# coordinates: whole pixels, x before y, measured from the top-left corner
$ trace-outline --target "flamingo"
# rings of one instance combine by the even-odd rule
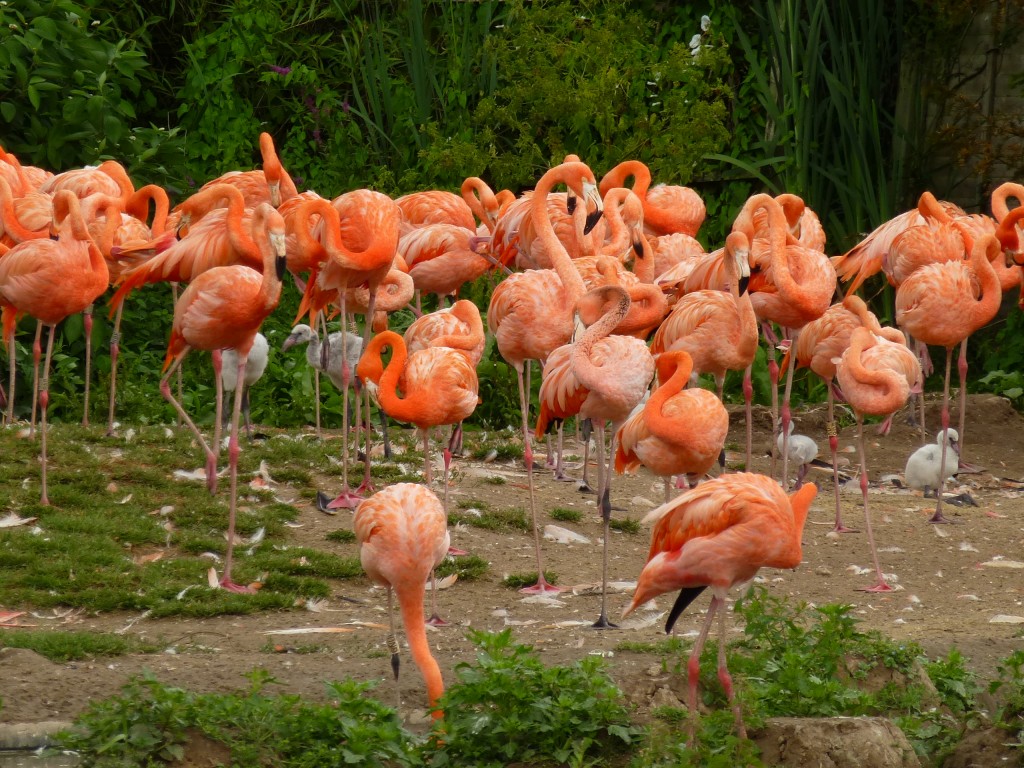
[[[728,434],[729,420],[728,413],[721,401],[710,392],[701,388],[685,389],[692,371],[692,360],[686,350],[664,352],[655,359],[660,384],[641,410],[623,423],[617,433],[618,447],[615,454],[615,470],[620,473],[633,472],[642,464],[656,474],[664,477],[666,502],[670,500],[669,476],[682,474],[699,477],[708,472],[721,454]]]
[[[105,291],[108,281],[108,268],[102,254],[90,236],[77,198],[72,191],[63,190],[54,195],[53,222],[57,235],[56,239],[42,239],[27,241],[10,249],[0,260],[0,307],[2,311],[3,333],[12,349],[17,315],[27,313],[36,318],[39,324],[36,337],[38,347],[41,326],[46,324],[49,328],[42,380],[36,378],[41,416],[41,505],[49,505],[47,490],[47,411],[49,397],[49,373],[56,325],[70,315],[81,312]],[[14,370],[12,358],[11,363],[12,393]]]
[[[435,494],[421,484],[399,483],[381,490],[360,503],[354,512],[353,527],[359,547],[361,566],[373,582],[387,589],[389,617],[394,637],[394,624],[391,604],[392,589],[397,596],[410,651],[425,681],[433,719],[440,719],[444,714],[435,706],[443,690],[443,682],[439,666],[430,651],[426,636],[423,605],[426,578],[445,558],[450,542],[445,511]],[[396,653],[392,661],[396,676],[398,668]]]
[[[798,491],[802,484],[810,465],[817,457],[819,451],[816,442],[808,436],[800,434],[794,434],[795,424],[791,421],[788,428],[786,444],[790,460],[794,461],[798,468],[796,482],[793,488]],[[780,432],[776,442],[778,451],[783,451],[783,436]],[[788,488],[788,477],[783,477],[783,487]]]
[[[929,495],[928,491],[941,488],[946,479],[952,479],[958,470],[954,465],[944,466],[943,455],[948,449],[959,455],[958,433],[956,429],[942,429],[937,435],[934,443],[920,447],[908,458],[904,474],[908,487],[923,490],[925,497]],[[943,478],[940,473],[945,473]]]
[[[229,449],[230,473],[230,502],[225,563],[220,587],[235,592],[252,592],[251,588],[236,584],[231,578],[237,498],[238,431],[246,362],[261,324],[277,306],[286,267],[284,222],[279,213],[266,202],[256,208],[253,217],[252,235],[262,254],[262,273],[243,265],[217,267],[203,272],[190,283],[177,303],[160,388],[162,393],[196,437],[205,452],[207,485],[211,493],[215,492],[217,480],[217,458],[192,420],[171,393],[169,379],[192,349],[209,350],[234,349],[238,355],[236,384]],[[219,439],[220,391],[218,386],[218,410],[215,425],[216,443]]]
[[[750,275],[749,255],[750,247],[746,234],[734,231],[727,236],[723,259],[728,291],[703,290],[687,294],[677,301],[669,315],[659,328],[652,341],[652,352],[656,354],[672,350],[685,350],[693,361],[693,373],[711,373],[716,381],[718,397],[722,399],[726,371],[731,370],[744,370],[743,389],[746,408],[747,441],[746,466],[750,467],[752,450],[752,388],[751,372],[758,345],[757,321],[751,298],[747,291]]]
[[[779,201],[766,194],[758,194],[749,198],[734,223],[733,230],[746,233],[754,251],[755,262],[762,264],[761,250],[767,257],[767,262],[759,277],[757,288],[752,288],[751,300],[756,314],[762,322],[778,324],[796,337],[806,324],[822,315],[829,308],[836,286],[836,270],[824,253],[793,241],[785,211]],[[789,404],[792,385],[793,368],[788,369],[781,411],[781,423],[777,419],[777,388],[779,372],[772,349],[769,365],[773,396],[773,424],[781,424],[784,447],[788,439],[788,427],[791,417]],[[755,239],[758,228],[755,214],[762,208],[766,213],[767,240]],[[788,449],[782,451],[782,477],[788,476]],[[772,475],[776,455],[772,453]]]
[[[912,391],[920,391],[922,380],[921,366],[916,356],[905,346],[880,337],[867,328],[858,326],[851,334],[849,345],[838,362],[836,373],[843,395],[854,411],[857,423],[860,460],[860,481],[867,534],[878,582],[862,591],[875,592],[886,592],[892,589],[885,579],[879,564],[868,506],[868,478],[863,423],[864,415],[886,416],[902,408]]]
[[[842,523],[840,498],[839,473],[837,461],[838,433],[834,417],[834,378],[836,374],[836,361],[849,345],[850,337],[855,328],[863,326],[895,343],[903,344],[903,334],[895,329],[882,327],[876,317],[860,297],[850,294],[839,303],[834,304],[819,318],[807,324],[796,341],[785,353],[781,368],[787,371],[789,364],[798,367],[810,367],[826,384],[828,407],[827,433],[832,457],[834,499],[836,512],[834,531],[838,533],[855,532]],[[779,452],[783,450],[780,443]]]
[[[554,270],[531,270],[511,275],[500,283],[492,294],[487,314],[488,328],[494,336],[501,356],[516,369],[521,414],[525,464],[527,469],[531,514],[538,560],[538,582],[534,587],[541,592],[551,589],[543,575],[533,482],[533,454],[528,425],[528,381],[524,383],[524,365],[535,359],[543,362],[558,347],[569,342],[573,333],[572,311],[585,290],[583,281],[557,236],[550,220],[547,197],[556,183],[564,183],[585,202],[588,210],[592,204],[595,210],[588,214],[585,229],[591,230],[601,215],[603,208],[592,171],[585,164],[570,161],[547,171],[539,181],[530,199],[531,220],[538,239],[551,255],[555,266]]]
[[[703,627],[688,660],[689,742],[694,740],[700,657],[716,613],[719,617],[718,676],[732,709],[740,738],[746,738],[740,707],[734,697],[732,680],[726,665],[725,599],[731,587],[751,580],[761,567],[795,569],[802,559],[801,538],[809,510],[818,490],[812,483],[787,496],[771,477],[750,473],[733,473],[702,484],[647,514],[644,523],[655,523],[648,560],[640,574],[634,595],[623,616],[660,594],[680,590],[666,622],[666,633],[670,633],[679,615],[708,586],[714,592]]]
[[[903,282],[896,293],[896,322],[922,343],[947,347],[941,426],[943,430],[949,428],[949,384],[953,346],[961,344],[960,360],[962,389],[967,367],[965,343],[968,337],[993,319],[998,311],[1002,296],[998,278],[990,262],[1002,256],[1001,243],[995,236],[985,235],[974,244],[969,262],[955,261],[932,264],[919,269]],[[930,522],[936,523],[949,522],[942,516],[942,487],[945,483],[940,480],[936,510]],[[944,477],[945,447],[943,442],[940,478]],[[980,285],[981,295],[977,295],[976,284]]]
[[[269,345],[265,336],[261,333],[257,333],[255,337],[244,368],[244,378],[241,388],[241,409],[247,435],[251,442],[252,436],[249,403],[249,390],[262,376],[266,369],[268,362]],[[238,363],[238,353],[234,348],[224,350],[222,358],[221,385],[225,392],[231,393],[232,397],[238,387],[237,377],[239,368]]]
[[[431,346],[409,355],[403,338],[395,332],[383,331],[375,336],[365,349],[356,371],[385,413],[392,418],[414,424],[423,434],[425,482],[429,485],[432,481],[429,441],[429,428],[445,424],[458,424],[472,414],[479,401],[478,392],[479,384],[475,369],[463,352],[451,347]],[[444,451],[444,511],[448,511],[450,465],[456,436],[453,432],[452,440]],[[475,346],[475,339],[466,337],[460,340],[451,339],[450,343],[463,345],[465,351]],[[382,363],[383,348],[392,349],[392,358],[385,368]],[[430,620],[432,624],[443,624],[434,610]],[[401,378],[404,396],[399,396],[397,389]],[[432,590],[432,604],[436,593]]]
[[[610,513],[611,460],[605,467],[604,442],[606,420],[612,422],[613,454],[615,450],[614,438],[620,426],[641,401],[654,374],[654,361],[647,347],[641,340],[632,337],[609,335],[629,311],[629,295],[621,287],[609,285],[591,290],[580,299],[577,308],[584,323],[597,318],[577,341],[552,353],[544,370],[542,397],[552,408],[539,416],[538,432],[546,417],[564,418],[557,405],[576,407],[581,418],[595,420],[598,427],[598,490],[604,526],[601,614],[593,626],[598,629],[612,627],[607,618],[608,541],[610,534]]]
[[[263,170],[247,171],[231,171],[206,183],[200,188],[200,192],[219,184],[228,184],[238,189],[245,201],[246,206],[254,207],[261,203],[266,202],[277,208],[298,194],[294,181],[284,168],[277,154],[273,139],[268,132],[260,132],[259,143],[263,166]]]
[[[695,237],[706,215],[705,203],[696,192],[687,187],[660,184],[650,188],[651,175],[647,166],[639,161],[633,160],[622,162],[606,173],[600,183],[600,191],[603,197],[612,187],[622,187],[629,176],[634,178],[633,190],[643,202],[645,227],[651,235],[664,235],[680,232]]]
[[[438,307],[443,306],[443,297],[457,293],[462,285],[478,278],[491,269],[493,263],[476,249],[488,246],[473,231],[450,224],[436,223],[412,229],[402,236],[397,250],[405,262],[418,292],[438,294]]]
[[[462,196],[444,190],[428,190],[408,194],[394,200],[402,214],[401,235],[405,235],[413,229],[427,225],[441,223],[453,225],[469,230],[471,234],[476,234],[476,223],[473,211],[468,203]]]

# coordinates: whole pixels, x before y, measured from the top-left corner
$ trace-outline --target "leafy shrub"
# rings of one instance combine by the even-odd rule
[[[480,648],[476,664],[460,663],[455,671],[458,682],[446,691],[438,704],[445,712],[443,739],[428,762],[433,766],[458,765],[503,766],[513,761],[550,760],[557,764],[578,764],[598,750],[631,745],[639,740],[640,730],[630,725],[621,695],[604,670],[604,661],[590,656],[570,666],[545,667],[531,647],[513,643],[510,629],[500,633],[470,632],[470,639]]]

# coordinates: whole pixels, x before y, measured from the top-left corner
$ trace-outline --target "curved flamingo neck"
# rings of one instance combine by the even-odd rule
[[[395,585],[396,591],[399,601],[403,624],[412,657],[424,679],[430,706],[434,707],[445,689],[439,666],[430,651],[425,628],[426,624],[423,606],[425,594],[425,580],[414,584]],[[431,715],[434,720],[442,719],[443,713],[436,709]]]
[[[643,410],[644,422],[652,434],[664,441],[671,443],[679,442],[677,432],[668,422],[663,414],[664,407],[668,400],[682,391],[687,385],[692,373],[692,357],[683,350],[664,352],[657,359],[658,377],[662,384],[653,392]]]
[[[992,214],[1000,224],[1010,212],[1008,201],[1012,198],[1017,200],[1019,207],[1024,204],[1024,185],[1013,182],[1005,182],[995,189],[992,194],[991,203]]]
[[[233,185],[224,183],[217,183],[199,191],[180,204],[177,209],[187,220],[197,220],[216,208],[226,201],[229,214],[236,211],[239,217],[244,210],[245,204],[241,191]]]
[[[626,179],[633,176],[634,182],[632,189],[634,193],[644,201],[651,182],[651,176],[649,168],[643,162],[636,160],[629,160],[620,163],[610,170],[603,176],[599,188],[602,196],[606,195],[610,190],[616,187],[624,187]]]
[[[868,329],[861,327],[854,330],[850,340],[850,344],[844,358],[844,367],[856,383],[872,387],[878,392],[872,405],[874,413],[893,413],[906,402],[910,389],[905,377],[892,369],[872,370],[865,367],[862,360],[863,352],[879,343]]]
[[[46,228],[39,230],[30,230],[25,227],[17,216],[14,204],[14,195],[8,181],[0,175],[0,216],[2,220],[3,232],[9,236],[14,242],[18,243],[28,240],[37,239],[48,236]]]
[[[485,336],[481,316],[473,303],[467,300],[459,300],[451,309],[451,313],[467,326],[467,331],[438,337],[433,342],[430,346],[441,346],[459,350],[465,352],[470,352],[484,343]]]
[[[98,170],[104,173],[115,181],[120,191],[121,202],[125,204],[135,191],[134,186],[129,177],[124,167],[119,163],[113,160],[109,160],[102,163],[98,166]]]
[[[940,222],[947,223],[951,223],[952,219],[946,211],[931,192],[926,191],[921,194],[918,204],[918,211],[923,217],[934,219]]]
[[[382,348],[390,347],[393,355],[387,366],[383,367],[379,382],[378,399],[381,406],[388,415],[398,420],[413,423],[416,417],[414,411],[409,406],[407,391],[405,398],[399,396],[397,391],[399,380],[406,367],[408,355],[404,339],[398,334],[392,331],[383,331],[370,340],[363,357],[376,356],[379,367]]]
[[[1020,206],[1008,212],[1000,221],[995,232],[995,236],[999,241],[1004,250],[1012,252],[1016,252],[1020,250],[1020,246],[1018,228],[1018,224],[1024,217],[1024,206]]]
[[[138,189],[128,200],[125,206],[125,212],[144,223],[149,220],[149,207],[152,202],[154,207],[152,223],[149,228],[154,238],[164,233],[169,212],[169,200],[166,191],[160,186],[153,184],[149,184]]]
[[[492,233],[498,216],[499,204],[494,192],[484,180],[478,177],[469,177],[463,183],[460,191],[462,197],[478,220]]]
[[[53,219],[54,225],[58,232],[58,240],[72,239],[87,243],[91,271],[102,278],[105,284],[109,279],[109,272],[105,258],[88,231],[88,226],[82,213],[79,199],[72,191],[59,191],[54,197],[53,204]],[[119,217],[119,209],[112,207],[115,216]]]
[[[298,246],[308,262],[312,264],[318,264],[326,259],[329,249],[336,249],[340,247],[340,217],[336,209],[326,199],[314,199],[302,203],[297,213],[298,219],[294,232]],[[310,219],[315,215],[320,215],[323,228],[323,240],[313,237]]]
[[[256,207],[253,216],[250,240],[253,244],[262,265],[262,278],[260,292],[268,311],[276,307],[279,300],[282,286],[278,270],[278,260],[285,257],[285,224],[280,214],[269,204],[264,203]]]
[[[567,183],[574,178],[579,178],[590,172],[584,164],[571,162],[554,167],[544,174],[536,186],[531,202],[531,218],[537,236],[544,245],[565,290],[567,301],[571,307],[584,295],[585,288],[582,278],[574,265],[562,243],[558,240],[548,214],[546,198],[556,184],[563,182]]]
[[[981,290],[981,298],[971,304],[969,321],[972,333],[991,320],[998,311],[1002,298],[1002,289],[999,277],[992,265],[993,260],[1001,257],[1002,253],[1000,242],[995,236],[987,235],[976,242],[970,257],[971,265],[978,277]]]
[[[631,302],[629,294],[619,286],[608,285],[591,291],[580,299],[579,313],[582,317],[589,308],[588,304],[595,303],[604,309],[603,315],[589,327],[573,346],[571,354],[571,363],[574,372],[581,384],[589,389],[597,388],[602,376],[601,369],[593,364],[590,358],[593,348],[598,341],[610,335],[628,314]],[[606,307],[609,302],[614,302],[610,308]]]

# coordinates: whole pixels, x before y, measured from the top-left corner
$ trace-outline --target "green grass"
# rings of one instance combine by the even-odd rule
[[[465,511],[449,512],[449,525],[462,524],[490,531],[530,531],[530,524],[524,511],[518,508],[492,509],[484,502],[471,501],[473,502],[461,501],[458,506]],[[470,510],[474,510],[480,514],[471,513]]]
[[[582,513],[578,510],[556,507],[549,511],[549,516],[555,520],[565,522],[579,522],[582,518]]]
[[[632,534],[638,534],[641,530],[641,525],[639,521],[629,518],[611,519],[609,525],[611,529],[625,533]]]
[[[28,649],[54,662],[60,663],[102,657],[112,657],[135,653],[157,653],[163,649],[158,646],[133,638],[107,633],[80,631],[49,631],[20,629],[15,631],[0,630],[0,647]]]
[[[510,574],[503,579],[502,583],[506,588],[513,589],[521,589],[536,584],[538,580],[538,575],[536,571],[531,573],[526,573]],[[553,585],[557,584],[557,573],[551,571],[545,570],[544,575],[547,582]]]
[[[480,579],[490,568],[489,562],[481,557],[473,555],[454,557],[448,557],[436,568],[436,576],[440,578],[452,574],[457,574],[460,581],[474,581]]]

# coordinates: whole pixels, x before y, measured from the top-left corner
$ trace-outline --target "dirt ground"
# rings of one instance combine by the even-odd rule
[[[876,629],[893,638],[917,641],[933,656],[958,646],[982,681],[991,679],[998,661],[1020,645],[1024,610],[1024,437],[1024,421],[1002,397],[971,396],[964,456],[983,471],[960,476],[955,491],[969,491],[979,506],[947,509],[955,524],[941,527],[927,523],[935,502],[894,486],[887,478],[901,473],[908,454],[920,444],[918,434],[899,413],[890,436],[880,437],[869,428],[870,499],[882,566],[899,589],[886,595],[856,591],[872,581],[856,476],[841,490],[844,519],[861,532],[834,535],[831,471],[812,470],[809,477],[821,486],[804,533],[803,563],[794,572],[763,571],[760,577],[774,593],[817,604],[851,603],[864,628]],[[166,653],[55,665],[31,652],[13,649],[0,650],[0,723],[74,718],[89,701],[116,693],[129,678],[148,669],[164,682],[197,691],[226,691],[246,687],[244,674],[260,666],[281,682],[280,690],[323,699],[323,681],[350,678],[382,681],[375,694],[387,703],[395,700],[383,629],[353,623],[386,624],[384,592],[363,581],[337,582],[333,596],[319,612],[303,610],[201,620],[149,620],[136,614],[80,616],[70,621],[29,617],[39,627],[122,632],[164,645]],[[581,523],[556,523],[588,538],[589,543],[544,542],[545,567],[557,573],[559,584],[573,588],[554,598],[526,597],[499,584],[505,574],[535,571],[532,537],[526,533],[496,533],[462,526],[452,529],[452,545],[488,559],[492,567],[482,580],[457,583],[438,593],[439,610],[452,626],[430,631],[430,641],[447,680],[453,679],[453,666],[475,656],[465,629],[499,630],[510,625],[517,640],[534,645],[548,663],[565,662],[593,653],[608,657],[614,678],[643,709],[654,657],[612,650],[622,640],[658,641],[671,596],[665,596],[617,630],[597,631],[589,626],[598,615],[601,531],[594,498],[542,471],[537,474],[540,525],[555,523],[546,513],[556,506],[582,510]],[[451,501],[484,500],[493,507],[526,506],[526,478],[521,462],[480,462],[458,459]],[[646,558],[649,533],[612,533],[609,614],[618,617]],[[302,526],[291,530],[296,544],[325,548],[347,557],[356,554],[356,545],[324,541],[329,530],[350,526],[350,512],[327,516],[283,486],[282,495],[296,497]],[[663,499],[662,481],[643,471],[636,477],[615,477],[613,490],[614,516],[639,519]],[[400,682],[404,713],[416,721],[426,701],[422,682],[406,652]],[[796,412],[797,431],[814,436],[825,454],[823,406]],[[757,411],[754,470],[767,472],[768,414]],[[677,634],[694,634],[702,622],[708,599],[704,595],[678,620]],[[857,465],[855,426],[840,432],[840,464]],[[729,458],[742,460],[743,412],[733,410]],[[345,632],[272,636],[272,630],[341,627]],[[938,426],[938,404],[929,400],[929,425]],[[504,485],[485,482],[492,476],[504,477]],[[411,454],[408,464],[418,466],[419,454]]]

